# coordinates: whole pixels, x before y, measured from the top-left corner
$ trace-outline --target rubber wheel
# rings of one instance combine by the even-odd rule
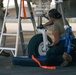
[[[28,55],[30,56],[34,55],[37,56],[41,56],[46,55],[45,52],[42,51],[42,50],[43,46],[43,39],[42,34],[35,34],[37,35],[33,36],[29,42],[28,47]],[[52,43],[52,42],[51,38],[47,35],[47,38],[50,44]],[[40,51],[41,51],[43,52],[41,54]],[[47,49],[49,49],[48,46]]]

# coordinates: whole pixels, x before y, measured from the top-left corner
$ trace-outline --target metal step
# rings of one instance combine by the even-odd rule
[[[6,17],[5,21],[8,22],[18,22],[18,18],[12,17]],[[33,19],[30,17],[26,17],[26,19]],[[24,17],[21,17],[21,19],[24,19]]]
[[[17,36],[17,34],[10,34],[4,33],[1,35],[6,36]]]
[[[0,47],[0,49],[5,50],[16,50],[16,48],[10,48],[4,47]]]
[[[18,22],[18,18],[12,17],[6,17],[5,21],[8,22]]]

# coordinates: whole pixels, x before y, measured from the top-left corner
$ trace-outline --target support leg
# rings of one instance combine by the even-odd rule
[[[31,18],[33,25],[35,33],[36,35],[36,25],[33,13],[30,2],[27,1],[28,6],[31,16]]]

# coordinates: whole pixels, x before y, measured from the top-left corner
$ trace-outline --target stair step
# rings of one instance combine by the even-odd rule
[[[10,34],[4,33],[1,35],[8,36],[17,36],[17,34]]]

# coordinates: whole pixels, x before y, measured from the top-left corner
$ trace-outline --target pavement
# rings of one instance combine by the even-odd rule
[[[6,51],[9,52],[11,55],[10,57],[8,57],[0,56],[0,61],[1,59],[0,64],[0,75],[76,75],[76,66],[72,65],[74,66],[60,67],[62,66],[55,66],[57,67],[56,70],[53,70],[43,69],[39,67],[25,67],[18,65],[13,65],[12,61],[12,55],[11,52],[10,51]],[[27,46],[29,41],[34,34],[35,36],[34,32],[25,32],[24,35],[25,42],[27,42],[26,46]],[[15,42],[14,38],[10,37],[12,38],[8,37],[7,36],[6,46],[12,47],[12,45],[13,47]],[[19,39],[19,43],[18,46],[19,44],[18,52],[18,56],[22,56],[23,55],[20,41]],[[14,26],[13,30],[15,28]],[[73,33],[76,34],[76,32]],[[10,27],[9,28],[10,30]],[[12,33],[12,30],[11,31]],[[26,54],[27,56],[27,53]]]
[[[0,64],[0,75],[76,75],[76,66],[72,66],[64,67],[56,66],[56,70],[53,70],[43,69],[39,67],[29,67],[17,66],[12,64],[12,57],[6,57],[0,56],[0,61],[1,59]]]

